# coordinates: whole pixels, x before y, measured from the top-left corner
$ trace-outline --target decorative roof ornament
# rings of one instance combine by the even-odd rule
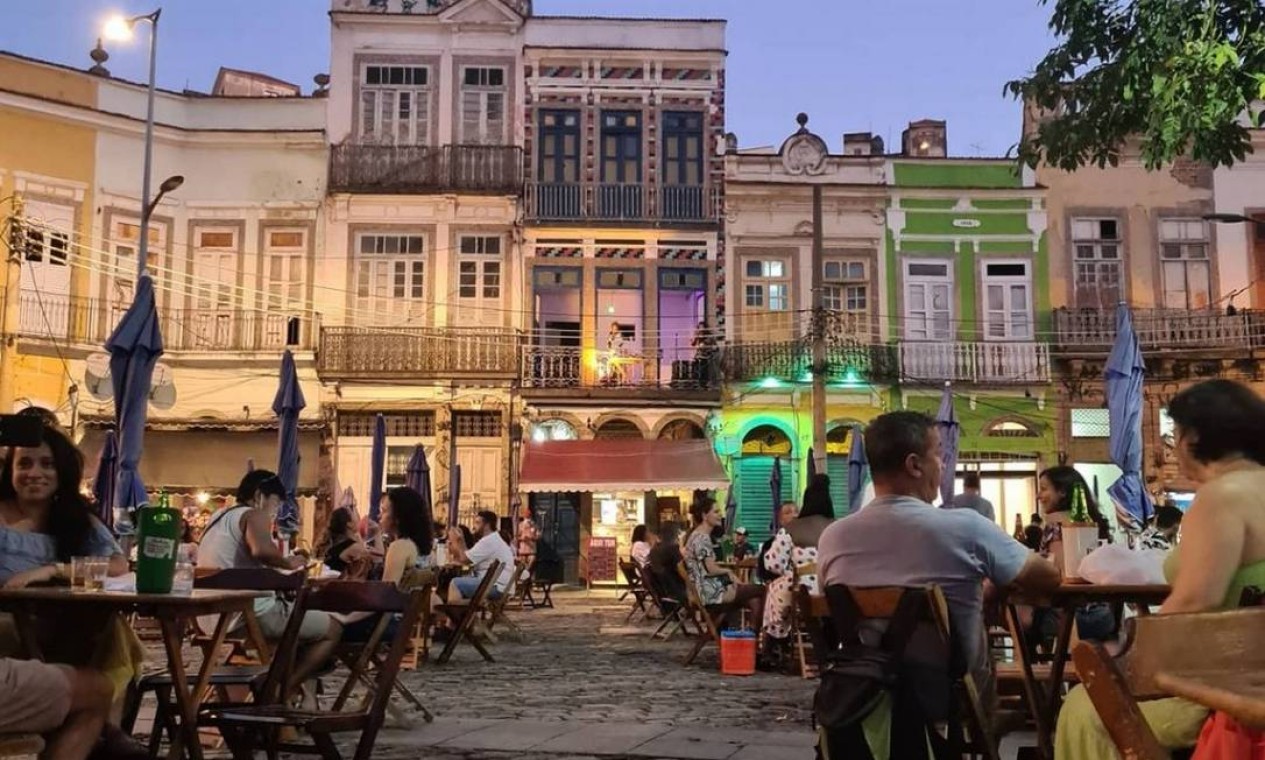
[[[110,77],[110,71],[103,65],[110,57],[107,51],[103,47],[101,38],[98,38],[95,48],[89,54],[94,64],[87,72],[91,74],[104,77]]]
[[[829,152],[825,142],[807,129],[808,115],[801,112],[795,117],[800,128],[783,143],[779,151],[784,168],[788,174],[816,176],[824,173]]]

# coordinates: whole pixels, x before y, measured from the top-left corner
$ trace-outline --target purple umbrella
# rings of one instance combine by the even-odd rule
[[[461,465],[454,463],[451,469],[451,474],[449,490],[449,506],[448,523],[449,527],[458,525],[459,504],[461,483]]]
[[[279,387],[271,408],[279,419],[278,447],[279,451],[277,474],[285,490],[285,498],[278,512],[277,519],[278,532],[293,536],[298,530],[299,518],[296,495],[301,457],[299,452],[298,427],[300,413],[307,405],[297,378],[297,372],[291,351],[287,349],[283,354],[281,367]]]
[[[417,443],[406,467],[406,485],[419,493],[423,506],[424,518],[428,523],[433,522],[433,511],[430,472],[423,445]]]
[[[961,430],[956,417],[953,396],[950,383],[946,381],[936,419],[941,435],[943,472],[940,487],[940,493],[943,505],[949,504],[954,496],[959,443]]]
[[[770,483],[772,502],[770,529],[770,534],[776,534],[779,528],[778,521],[778,513],[781,502],[782,484],[782,474],[781,470],[780,457],[775,457],[770,477]]]
[[[152,278],[146,273],[138,279],[134,300],[104,345],[108,353],[115,406],[115,420],[119,443],[118,477],[115,493],[115,507],[129,512],[149,500],[138,470],[143,450],[143,441],[147,415],[147,407],[155,364],[163,353],[163,343],[158,319]]]
[[[380,504],[384,477],[386,446],[385,441],[385,420],[383,414],[378,414],[375,419],[375,423],[371,453],[371,477],[369,495],[368,515],[370,520],[376,523],[380,518]]]
[[[94,480],[93,489],[94,496],[97,502],[97,515],[103,524],[108,528],[112,528],[114,523],[114,497],[115,483],[117,479],[117,441],[115,433],[112,429],[106,435],[100,457],[98,466]]]
[[[1124,524],[1140,531],[1155,510],[1142,481],[1142,411],[1145,364],[1133,326],[1131,313],[1125,302],[1117,306],[1117,333],[1115,342],[1104,369],[1104,379],[1109,415],[1109,449],[1112,460],[1122,471],[1122,476],[1106,490],[1115,502],[1118,516]]]

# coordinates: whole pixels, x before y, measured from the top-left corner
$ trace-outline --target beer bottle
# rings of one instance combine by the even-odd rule
[[[179,511],[170,507],[170,500],[165,491],[161,489],[157,505],[143,505],[137,512],[138,541],[136,571],[136,591],[143,594],[166,594],[171,592],[181,531],[181,515]]]

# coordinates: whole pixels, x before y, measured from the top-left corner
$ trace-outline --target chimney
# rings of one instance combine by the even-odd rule
[[[859,133],[845,133],[843,137],[843,154],[847,156],[868,156],[873,154],[873,135],[868,132],[861,132]]]
[[[906,130],[902,134],[903,154],[910,157],[942,158],[947,156],[947,133],[946,122],[934,120],[921,120],[910,123]]]

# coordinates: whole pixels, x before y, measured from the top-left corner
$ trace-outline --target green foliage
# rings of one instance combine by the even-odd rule
[[[1043,162],[1069,171],[1087,165],[1116,165],[1126,140],[1136,140],[1145,166],[1154,170],[1183,156],[1218,166],[1242,161],[1250,150],[1249,125],[1261,127],[1261,100],[1265,100],[1265,3],[1260,0],[1038,0],[1054,7],[1050,27],[1059,41],[1028,77],[1007,83],[1005,91],[1045,113],[1037,128],[1020,145],[1020,157],[1032,166]]]

